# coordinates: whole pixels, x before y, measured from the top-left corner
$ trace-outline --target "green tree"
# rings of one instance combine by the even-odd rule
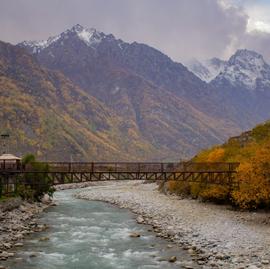
[[[22,178],[22,185],[20,185],[18,189],[18,193],[22,198],[27,199],[32,199],[40,201],[44,194],[53,195],[54,190],[52,186],[52,181],[49,175],[49,165],[41,162],[38,162],[33,154],[28,154],[22,158],[22,164],[26,171],[30,171],[29,173],[25,173]]]

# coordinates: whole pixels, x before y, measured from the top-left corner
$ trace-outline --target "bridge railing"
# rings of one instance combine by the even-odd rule
[[[129,162],[67,162],[48,162],[50,172],[74,173],[78,172],[79,173],[104,173],[108,172],[113,173],[150,173],[189,172],[231,172],[235,171],[239,165],[239,163],[233,163],[217,162],[213,163],[209,162],[200,162],[162,163],[147,163],[139,162],[137,163]],[[20,169],[27,171],[31,171],[32,169],[31,165],[29,165]]]
[[[224,172],[228,171],[229,172],[236,171],[239,165],[239,163],[233,162],[185,162],[187,163],[183,163],[183,171],[200,172],[208,171],[211,172]]]

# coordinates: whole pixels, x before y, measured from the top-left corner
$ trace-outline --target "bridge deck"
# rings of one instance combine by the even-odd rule
[[[43,184],[37,180],[41,174],[46,174],[53,185],[84,182],[91,181],[124,180],[178,180],[190,182],[204,182],[210,184],[220,184],[232,186],[235,182],[235,178],[236,170],[239,165],[238,163],[226,163],[222,162],[216,163],[198,163],[192,162],[170,163],[151,163],[111,162],[46,162],[49,168],[49,172],[42,172],[35,170],[33,165],[24,166],[19,163],[14,164],[10,163],[0,162],[0,177],[2,185],[6,186],[7,192],[14,191],[16,184],[24,182],[24,177],[28,179],[28,184]],[[30,183],[29,178],[32,178]]]

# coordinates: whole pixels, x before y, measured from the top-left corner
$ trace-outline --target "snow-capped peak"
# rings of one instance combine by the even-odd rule
[[[219,79],[224,78],[234,86],[244,86],[249,89],[254,89],[258,86],[258,82],[266,86],[270,86],[270,66],[264,61],[263,56],[256,52],[244,49],[240,49],[228,61],[224,70],[219,76]]]
[[[92,28],[85,28],[79,24],[76,25],[57,36],[51,37],[46,40],[38,41],[25,41],[19,44],[20,46],[27,47],[31,49],[32,53],[38,53],[44,49],[50,46],[58,41],[62,41],[63,42],[67,39],[68,39],[70,35],[78,37],[81,41],[83,41],[86,45],[91,47],[95,46],[102,41],[102,39],[107,36],[103,33],[97,31],[96,29]]]
[[[88,45],[91,46],[100,42],[105,36],[105,34],[97,31],[96,29],[92,28],[85,28],[79,24],[77,24],[70,29],[72,30],[67,30],[66,32],[72,31],[70,32],[75,32],[80,39]]]
[[[231,65],[240,65],[244,68],[250,69],[251,68],[263,68],[266,64],[266,63],[263,58],[263,56],[254,51],[252,51],[245,49],[240,49],[242,50],[237,50],[235,54],[229,59],[228,64]]]

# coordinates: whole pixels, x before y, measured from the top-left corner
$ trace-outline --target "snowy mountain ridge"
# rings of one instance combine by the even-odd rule
[[[47,39],[48,40],[34,41],[24,41],[17,45],[24,46],[30,48],[32,53],[38,53],[58,41],[62,41],[63,43],[66,38],[67,40],[70,35],[74,35],[76,36],[88,46],[93,47],[101,42],[101,40],[105,38],[106,37],[114,37],[111,35],[108,36],[101,32],[100,32],[93,28],[85,28],[79,24],[78,24],[67,30],[59,35],[54,36]]]
[[[223,72],[218,75],[216,79],[219,80],[224,79],[231,83],[231,85],[236,86],[243,86],[251,90],[256,89],[260,84],[265,86],[270,87],[270,67],[265,61],[262,56],[256,52],[244,49],[243,50],[239,50],[230,58],[225,67]]]
[[[252,90],[259,88],[266,87],[270,87],[270,67],[265,61],[262,55],[254,51],[249,50],[245,49],[238,49],[234,55],[232,55],[228,61],[223,61],[217,58],[215,58],[202,62],[194,61],[189,64],[189,69],[196,75],[203,80],[209,83],[210,82],[215,81],[220,83],[225,81],[234,87],[243,87],[247,89]]]

